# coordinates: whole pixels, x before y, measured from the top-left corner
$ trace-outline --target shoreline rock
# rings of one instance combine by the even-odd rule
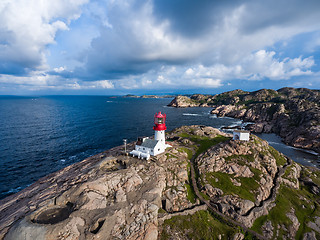
[[[247,92],[240,90],[236,90],[212,96],[204,96],[198,100],[196,96],[186,97],[177,97],[167,106],[178,107],[197,107],[203,105],[213,107],[211,114],[215,114],[219,117],[231,117],[241,119],[247,122],[252,122],[255,124],[250,124],[245,127],[255,133],[275,133],[279,135],[285,143],[294,147],[312,150],[320,154],[320,91],[303,88],[283,88],[276,91],[269,89],[263,89],[253,92]]]
[[[116,147],[69,166],[45,177],[23,190],[0,201],[0,239],[24,239],[28,237],[35,240],[50,239],[130,239],[153,240],[166,234],[170,236],[186,236],[199,228],[199,222],[194,222],[186,229],[182,229],[184,219],[197,219],[194,221],[205,221],[206,229],[226,223],[217,219],[207,210],[208,206],[201,203],[193,191],[190,173],[190,161],[194,156],[194,163],[198,172],[197,185],[202,195],[225,216],[250,227],[258,217],[265,215],[267,220],[261,223],[261,230],[273,238],[273,228],[288,238],[295,236],[301,226],[309,225],[312,230],[309,234],[317,234],[320,216],[316,203],[319,199],[319,170],[304,167],[286,160],[284,156],[269,146],[267,142],[253,135],[248,142],[231,139],[231,135],[208,126],[193,125],[180,127],[166,134],[171,146],[165,153],[152,157],[149,161],[137,159],[123,154],[123,146]],[[303,201],[303,206],[298,205],[294,201],[289,203],[290,207],[286,213],[280,213],[293,222],[292,227],[285,226],[285,222],[281,224],[266,216],[277,206],[276,198],[286,193],[283,189],[297,195],[297,201]],[[226,231],[217,233],[215,237],[222,236],[239,237],[239,228],[229,226]],[[308,221],[301,222],[297,217],[303,209],[310,211],[313,207],[314,211]],[[127,148],[133,148],[133,142]],[[303,191],[298,190],[303,187]]]

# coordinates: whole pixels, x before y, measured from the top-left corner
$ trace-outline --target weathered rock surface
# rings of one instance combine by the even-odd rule
[[[178,96],[173,99],[168,105],[169,106],[181,108],[190,107],[209,107],[208,101],[209,102],[210,102],[210,98],[208,95],[196,94],[195,94],[190,97],[190,98],[186,96]]]
[[[162,192],[165,186],[165,176],[162,168],[153,163],[146,165],[142,163],[134,164],[126,169],[119,170],[114,172],[106,172],[98,166],[104,166],[104,162],[110,159],[102,159],[102,160],[87,173],[87,180],[83,182],[73,184],[67,191],[51,193],[42,192],[41,195],[48,194],[52,194],[51,198],[37,204],[36,211],[24,217],[22,221],[15,222],[4,239],[25,239],[25,235],[32,239],[157,239],[158,210],[161,205],[161,198]],[[73,206],[70,215],[63,218],[54,224],[38,224],[39,218],[44,219],[49,223],[54,217],[49,210],[53,209],[63,209],[67,203],[72,203]],[[59,211],[55,210],[55,214],[60,214]]]
[[[121,147],[115,148],[84,160],[41,179],[37,182],[20,192],[0,201],[0,239],[39,239],[157,239],[163,231],[170,235],[169,239],[188,239],[189,233],[200,226],[196,222],[187,229],[176,228],[167,223],[173,218],[194,215],[201,211],[197,216],[198,221],[205,221],[205,232],[216,224],[224,224],[212,216],[206,209],[213,206],[226,216],[239,222],[250,228],[258,217],[266,217],[261,223],[260,230],[267,239],[280,238],[293,239],[300,232],[304,239],[316,239],[320,233],[319,192],[320,174],[317,169],[303,167],[291,161],[270,147],[267,142],[253,135],[248,142],[230,140],[232,136],[211,127],[194,125],[180,127],[167,134],[167,139],[171,146],[163,153],[147,161],[123,155]],[[190,160],[193,155],[198,174],[197,185],[202,194],[208,198],[208,202],[198,199],[193,191],[190,176]],[[229,227],[214,236],[218,238],[243,239],[244,235],[235,227]],[[284,213],[279,212],[286,221],[282,223],[274,222],[274,217],[278,202],[288,201],[280,209],[288,205],[288,210]],[[304,209],[310,216],[306,222],[297,218],[302,216]],[[290,195],[285,196],[291,200],[277,199],[289,191]],[[309,233],[299,231],[303,226]],[[291,194],[296,194],[296,198],[292,198]],[[213,226],[207,222],[214,221]],[[165,225],[166,229],[161,228]]]
[[[283,138],[284,142],[298,148],[311,149],[320,153],[320,91],[301,88],[283,88],[278,90],[264,89],[253,92],[245,92],[241,90],[236,90],[212,96],[206,96],[200,100],[193,98],[183,97],[183,101],[176,98],[168,106],[179,107],[189,107],[200,106],[205,104],[214,108],[211,112],[221,118],[225,116],[243,119],[248,122],[255,122],[246,127],[253,132],[260,133],[275,133],[279,135]],[[185,104],[191,102],[193,104]]]

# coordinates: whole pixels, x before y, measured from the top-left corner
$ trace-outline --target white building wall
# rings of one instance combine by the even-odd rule
[[[233,132],[233,140],[236,140],[249,141],[250,133],[248,132]]]
[[[155,146],[154,151],[154,155],[156,155],[164,152],[165,150],[165,144],[163,144],[163,143],[159,141],[157,145]]]
[[[155,135],[154,139],[159,141],[164,144],[165,144],[165,130],[161,130],[163,131],[155,131]]]
[[[240,133],[240,140],[247,141],[249,141],[249,133]]]

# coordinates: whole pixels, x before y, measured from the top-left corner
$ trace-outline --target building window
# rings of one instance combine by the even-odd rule
[[[145,148],[142,149],[145,150]]]

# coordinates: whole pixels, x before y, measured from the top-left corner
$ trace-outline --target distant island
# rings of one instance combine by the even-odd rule
[[[125,98],[173,98],[177,95],[138,95],[128,94],[123,96]]]
[[[0,239],[142,239],[146,240],[169,239],[319,239],[320,235],[320,171],[315,168],[301,166],[277,151],[255,135],[251,135],[249,141],[232,140],[232,136],[212,127],[192,125],[180,127],[168,133],[166,141],[173,147],[167,149],[165,153],[153,157],[148,161],[124,155],[124,146],[120,146],[91,157],[45,177],[18,193],[0,200]],[[129,143],[128,150],[132,149],[134,143]]]
[[[177,107],[210,107],[214,109],[210,112],[220,117],[224,116],[242,119],[243,121],[255,123],[246,126],[247,129],[257,133],[275,133],[282,137],[285,143],[295,147],[313,150],[320,154],[320,91],[303,88],[290,88],[286,87],[278,90],[264,89],[252,92],[248,92],[240,90],[236,90],[215,95],[209,95],[195,94],[189,97],[185,96],[178,96],[174,98],[168,106]]]

